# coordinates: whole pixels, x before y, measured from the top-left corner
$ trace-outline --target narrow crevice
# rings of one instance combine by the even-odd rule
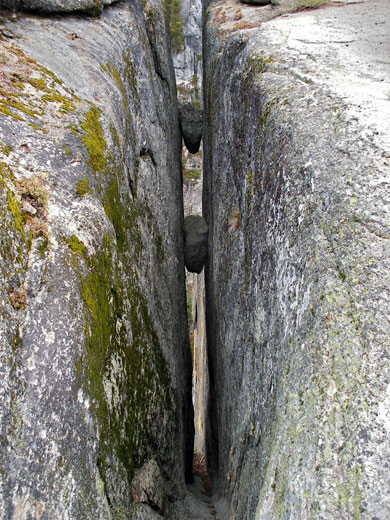
[[[203,196],[203,145],[202,141],[203,109],[202,79],[203,69],[202,44],[202,2],[195,0],[169,1],[170,15],[170,24],[174,66],[176,77],[180,124],[182,136],[182,162],[184,217],[192,216],[203,216],[202,200]],[[206,318],[205,269],[200,272],[187,272],[186,277],[187,311],[193,365],[192,382],[192,403],[194,410],[194,450],[192,467],[195,481],[199,489],[193,489],[194,494],[200,491],[200,497],[205,498],[210,506],[213,484],[209,473],[208,460],[210,445],[205,433],[213,430],[210,424],[210,400],[209,365],[207,347]],[[214,455],[212,460],[219,460]]]

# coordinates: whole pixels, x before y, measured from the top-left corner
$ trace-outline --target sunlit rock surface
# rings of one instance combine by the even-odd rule
[[[230,519],[382,519],[390,517],[388,466],[389,452],[389,278],[389,149],[390,135],[388,5],[385,0],[369,2],[347,2],[277,18],[253,29],[234,19],[235,8],[241,10],[241,22],[251,20],[243,4],[211,5],[206,16],[205,64],[204,209],[209,228],[209,259],[206,269],[206,285],[210,382],[211,429],[208,433],[208,456],[221,493],[230,499]],[[274,17],[276,6],[257,8],[265,20]]]

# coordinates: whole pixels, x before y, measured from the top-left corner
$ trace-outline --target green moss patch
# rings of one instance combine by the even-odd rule
[[[38,247],[38,251],[41,259],[42,258],[43,258],[45,254],[45,253],[48,249],[49,244],[49,240],[48,237],[44,237],[44,239],[40,245]]]
[[[83,132],[72,128],[73,132],[80,137],[81,140],[87,148],[88,154],[87,162],[89,167],[94,174],[97,180],[99,180],[97,174],[105,171],[107,167],[107,158],[106,160],[107,145],[103,133],[103,129],[100,118],[101,116],[101,110],[92,104],[90,110],[85,115],[85,119],[80,125]]]
[[[42,122],[44,118],[47,105],[51,103],[51,108],[57,110],[60,115],[76,110],[78,98],[69,90],[65,88],[63,84],[53,73],[30,58],[17,46],[0,41],[0,50],[7,59],[3,66],[4,80],[0,89],[0,113],[19,121],[28,121],[30,125],[34,124],[37,130],[44,130]]]
[[[71,129],[85,147],[85,159],[96,182],[98,195],[115,231],[115,237],[106,235],[97,255],[89,256],[85,245],[75,236],[66,239],[72,255],[72,265],[79,272],[81,293],[85,308],[86,322],[85,332],[86,344],[85,354],[78,360],[76,367],[81,381],[91,398],[100,430],[100,445],[99,466],[102,477],[106,484],[109,477],[108,459],[114,451],[125,468],[130,483],[135,469],[150,457],[157,442],[161,443],[161,429],[156,427],[164,418],[165,424],[173,424],[174,397],[172,393],[168,371],[148,308],[140,289],[134,269],[143,246],[137,221],[141,218],[149,222],[149,212],[120,191],[124,173],[119,138],[115,128],[110,128],[114,149],[110,148],[105,136],[100,109],[91,104],[78,127]],[[89,179],[86,175],[77,185],[78,195],[82,196],[90,190]],[[109,72],[115,70],[105,66]],[[168,434],[166,443],[171,442]]]
[[[84,257],[86,256],[87,249],[83,242],[75,235],[73,235],[69,238],[64,239],[66,242],[72,250],[73,252]]]
[[[0,259],[0,275],[2,279],[3,287],[16,277],[24,272],[27,266],[28,254],[31,247],[31,234],[25,232],[25,216],[22,211],[16,188],[14,184],[14,177],[11,169],[3,163],[0,163],[0,245],[2,252]]]
[[[6,145],[0,142],[0,150],[4,155],[9,156],[12,151],[13,151],[13,147],[10,145]]]
[[[86,319],[86,354],[77,362],[77,370],[92,400],[100,430],[100,468],[103,479],[107,478],[106,462],[108,453],[113,449],[126,469],[128,478],[130,482],[136,469],[149,457],[153,444],[153,437],[159,434],[155,427],[161,417],[169,416],[173,407],[173,400],[167,366],[144,299],[137,287],[136,279],[131,285],[124,284],[121,271],[115,254],[114,243],[111,237],[105,235],[101,251],[96,255],[89,258],[84,247],[75,236],[67,241],[74,253],[85,261],[87,268],[87,275],[80,274],[81,288],[81,295],[85,305]],[[131,332],[126,328],[130,326]]]
[[[93,194],[93,190],[90,184],[90,182],[88,174],[85,177],[78,181],[77,188],[77,192],[80,197],[82,197],[85,195],[89,194]]]
[[[184,169],[183,174],[183,176],[187,179],[193,179],[197,180],[201,178],[201,171],[197,169]]]

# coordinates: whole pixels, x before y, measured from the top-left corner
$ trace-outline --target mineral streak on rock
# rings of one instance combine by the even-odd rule
[[[200,273],[207,258],[208,248],[208,227],[204,217],[191,215],[185,218],[184,223],[184,253],[185,265],[188,271],[198,273]]]

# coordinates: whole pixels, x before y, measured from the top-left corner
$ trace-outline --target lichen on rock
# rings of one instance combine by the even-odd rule
[[[374,180],[387,178],[389,166],[386,149],[390,128],[388,123],[389,103],[369,93],[376,90],[379,68],[372,67],[382,46],[380,32],[373,30],[369,49],[353,36],[367,16],[367,4],[349,3],[305,11],[252,27],[236,26],[226,18],[234,13],[218,3],[211,4],[205,33],[205,120],[203,141],[205,160],[203,210],[209,226],[209,258],[206,264],[207,323],[210,376],[210,423],[207,435],[209,461],[221,494],[229,499],[230,517],[263,520],[287,518],[387,518],[389,489],[384,462],[390,449],[385,440],[389,427],[383,411],[388,410],[389,366],[385,353],[389,347],[388,323],[383,313],[389,301],[388,274],[388,207],[382,197],[387,186]],[[371,28],[383,15],[384,2],[379,3],[377,12],[370,12]],[[286,9],[305,8],[305,2],[284,2]],[[274,14],[278,8],[266,5],[257,11]],[[328,43],[336,32],[338,41]]]
[[[103,11],[99,19],[82,17],[44,18],[22,14],[14,21],[4,19],[14,38],[2,39],[4,86],[0,93],[2,148],[0,189],[1,271],[4,282],[0,290],[1,420],[1,483],[0,516],[11,518],[33,514],[49,518],[111,518],[132,508],[131,481],[137,469],[150,459],[158,461],[166,495],[173,499],[182,495],[191,447],[191,391],[191,362],[186,327],[181,199],[180,136],[167,30],[162,4],[154,5],[156,19],[148,22],[148,31],[155,25],[154,38],[160,43],[157,58],[149,42],[143,11],[121,3]]]

